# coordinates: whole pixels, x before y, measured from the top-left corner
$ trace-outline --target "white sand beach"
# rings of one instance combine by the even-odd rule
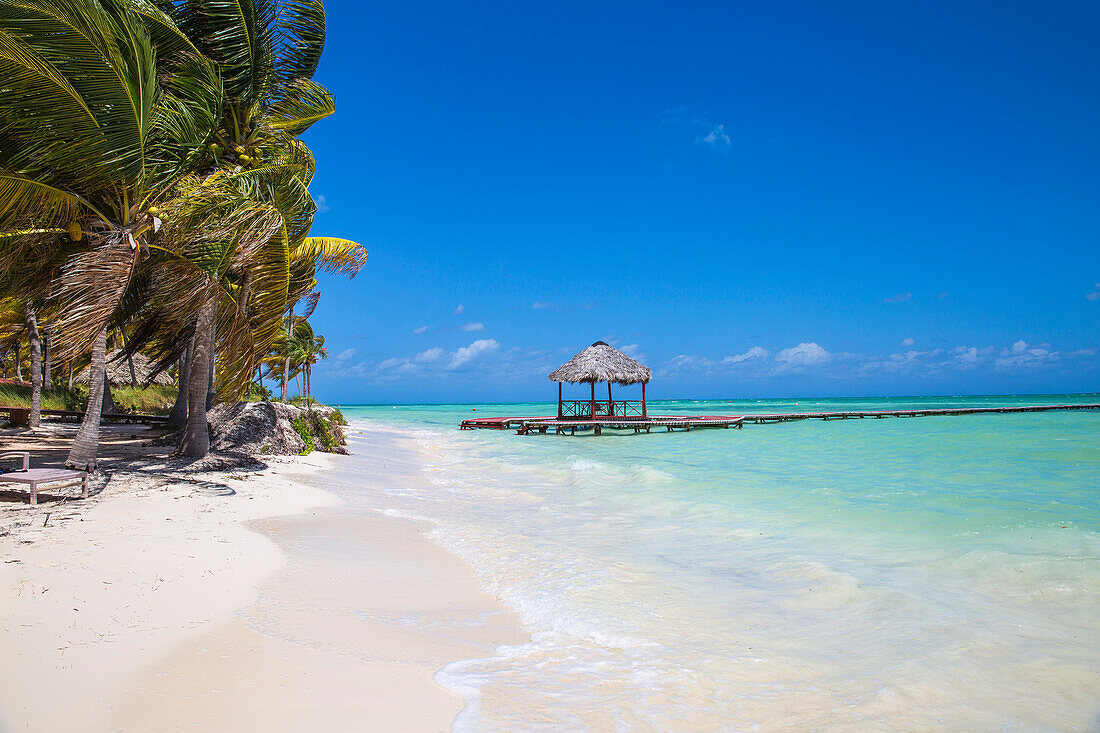
[[[32,508],[9,497],[0,506],[0,653],[6,673],[0,692],[0,731],[258,730],[447,730],[464,701],[432,682],[432,674],[451,661],[489,654],[497,645],[524,640],[513,617],[479,589],[469,568],[425,537],[426,525],[408,520],[342,511],[338,497],[322,489],[325,474],[342,458],[315,453],[303,458],[270,458],[267,470],[194,476],[198,483],[118,470],[104,491],[86,500],[48,501]]]

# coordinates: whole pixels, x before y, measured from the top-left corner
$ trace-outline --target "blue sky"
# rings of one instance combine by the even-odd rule
[[[314,391],[334,402],[429,402],[549,399],[556,393],[545,374],[583,347],[601,338],[643,359],[655,371],[650,397],[734,397],[1096,391],[1100,386],[1100,5],[1091,2],[833,3],[367,3],[327,0],[329,35],[318,78],[336,93],[337,114],[307,133],[319,165],[312,191],[322,204],[313,232],[356,239],[369,249],[369,264],[352,283],[326,277],[313,323],[328,338],[329,356],[315,371]]]

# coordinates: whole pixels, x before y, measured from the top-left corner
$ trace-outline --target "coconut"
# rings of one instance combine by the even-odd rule
[[[80,222],[74,221],[70,223],[67,229],[68,234],[71,240],[76,241],[81,241],[83,237],[83,231]]]

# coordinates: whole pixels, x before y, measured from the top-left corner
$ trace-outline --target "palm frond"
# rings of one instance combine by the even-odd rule
[[[349,240],[331,237],[308,237],[290,253],[293,259],[313,262],[317,270],[337,274],[345,274],[350,278],[355,276],[366,263],[367,253],[363,246]]]
[[[58,224],[68,225],[80,212],[82,199],[73,193],[20,174],[0,171],[0,227],[7,229],[21,228],[25,225],[34,223],[46,227]]]
[[[275,26],[276,45],[275,58],[276,69],[284,80],[291,81],[312,77],[316,70],[324,47],[326,24],[324,8],[321,0],[282,0]]]
[[[276,0],[184,0],[176,4],[173,15],[178,25],[204,54],[220,65],[228,94],[246,108],[268,97],[276,86],[273,48],[272,30],[277,14]]]
[[[77,356],[89,348],[93,339],[110,321],[139,261],[141,249],[132,249],[127,238],[116,236],[100,237],[96,246],[72,256],[64,263],[52,289],[50,299],[52,310],[57,313],[53,326],[57,357],[63,361]]]
[[[272,129],[281,130],[293,135],[300,135],[316,122],[333,114],[335,110],[335,104],[332,94],[318,83],[308,79],[302,79],[287,87],[278,100],[274,101],[266,114],[266,122]]]

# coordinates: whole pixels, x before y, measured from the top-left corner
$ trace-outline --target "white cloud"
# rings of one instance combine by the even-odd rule
[[[464,313],[466,309],[465,305],[460,303],[455,309],[454,312],[455,315],[460,315]]]
[[[329,212],[331,209],[327,203],[324,195],[318,195],[313,197],[316,207],[316,211],[321,214]]]
[[[660,124],[696,130],[695,143],[726,153],[731,147],[732,142],[731,137],[724,124],[713,122],[704,117],[697,115],[689,115],[686,106],[664,111]]]
[[[439,347],[435,347],[426,350],[417,355],[414,360],[420,363],[432,363],[440,360],[444,356],[445,350]]]
[[[357,353],[356,348],[348,348],[338,354],[335,358],[338,361],[342,361],[350,359],[354,357]]]
[[[731,147],[731,139],[723,124],[716,124],[711,126],[709,131],[705,135],[701,134],[697,137],[697,141],[716,149],[727,150]]]
[[[1097,283],[1093,291],[1089,293],[1085,296],[1087,300],[1094,301],[1100,300],[1100,283]]]
[[[744,374],[750,363],[757,362],[756,373],[771,352],[759,346],[755,346],[742,353],[725,357],[719,360],[713,360],[705,356],[680,354],[667,362],[658,370],[660,375],[669,375],[681,372],[700,372],[712,375],[730,374],[732,370],[737,369],[739,374]]]
[[[534,310],[553,310],[558,309],[556,305],[552,303],[536,301],[537,302],[532,303],[531,308]]]
[[[898,303],[907,302],[911,301],[912,297],[912,292],[907,292],[905,293],[898,293],[891,297],[885,299],[885,303]]]
[[[420,327],[413,329],[412,333],[417,335],[425,333],[430,329],[425,325]]]
[[[914,339],[910,337],[907,337],[900,342],[900,345],[906,347],[910,347],[916,344]]]
[[[1002,349],[995,361],[994,365],[999,369],[1034,368],[1045,363],[1059,360],[1061,356],[1060,352],[1050,351],[1050,344],[1030,345],[1021,339],[1008,348]]]
[[[447,368],[453,370],[473,360],[482,355],[493,351],[499,348],[499,343],[493,339],[482,339],[474,342],[468,346],[460,348],[455,352],[450,361]]]
[[[762,359],[768,357],[770,352],[762,347],[755,346],[742,353],[725,357],[721,362],[725,364],[731,364],[738,363],[754,359]]]
[[[798,368],[820,364],[829,360],[832,355],[826,350],[813,341],[808,343],[802,343],[797,346],[781,350],[775,357],[775,361],[789,368]]]
[[[960,369],[973,369],[982,361],[983,355],[977,347],[968,347],[964,345],[956,348],[952,350],[954,366]]]
[[[471,332],[484,331],[485,327],[483,323],[479,322],[471,322],[463,325],[462,330],[467,332]]]

